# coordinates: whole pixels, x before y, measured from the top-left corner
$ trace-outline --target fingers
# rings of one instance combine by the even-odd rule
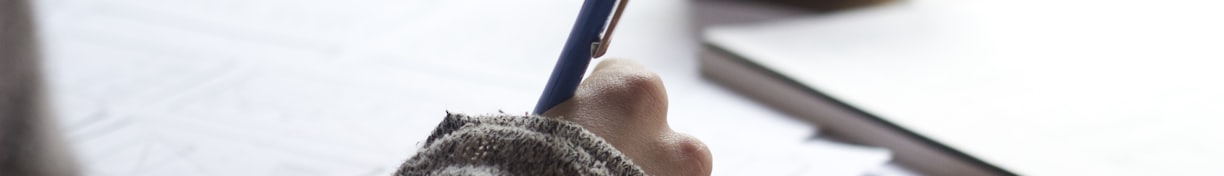
[[[610,59],[600,62],[590,76],[581,83],[573,98],[542,114],[551,117],[559,117],[586,125],[592,125],[600,128],[587,127],[592,131],[611,140],[624,136],[634,136],[660,132],[669,129],[666,122],[667,104],[667,96],[662,82],[658,75],[646,69],[641,65],[629,60],[617,59]],[[617,129],[627,129],[621,132]]]
[[[620,59],[610,59],[600,63],[590,77],[580,87],[576,94],[581,97],[601,100],[607,105],[617,105],[600,110],[612,111],[606,113],[624,113],[617,114],[621,123],[630,123],[634,126],[667,129],[666,117],[668,105],[667,95],[663,83],[658,75],[633,61]]]
[[[668,99],[666,91],[660,77],[639,64],[629,60],[617,59],[608,59],[599,63],[588,77],[581,83],[574,97],[543,113],[544,116],[558,118],[578,123],[588,130],[603,138],[627,156],[651,175],[709,175],[711,170],[711,155],[707,147],[697,139],[688,135],[672,131],[667,122]]]
[[[696,138],[690,135],[681,133],[672,133],[669,138],[664,138],[663,142],[671,145],[667,146],[676,146],[669,151],[664,153],[669,163],[683,163],[669,167],[674,167],[663,171],[667,173],[652,174],[655,175],[710,175],[712,172],[712,154],[706,145]]]

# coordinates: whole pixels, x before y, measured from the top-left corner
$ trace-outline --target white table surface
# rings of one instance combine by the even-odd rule
[[[421,0],[415,1],[361,0],[349,1],[293,0],[39,0],[40,20],[47,58],[47,68],[55,113],[86,175],[384,175],[393,171],[400,162],[410,156],[446,111],[470,113],[525,113],[533,106],[581,1],[571,0],[480,1],[474,0]],[[672,100],[669,113],[672,128],[702,138],[715,154],[715,175],[776,174],[855,175],[888,159],[886,151],[823,141],[801,142],[816,130],[699,78],[695,62],[696,36],[689,24],[687,1],[633,1],[619,27],[608,57],[634,58],[662,76]]]

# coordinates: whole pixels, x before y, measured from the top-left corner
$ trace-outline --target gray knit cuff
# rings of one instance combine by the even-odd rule
[[[403,164],[396,175],[646,175],[643,171],[615,148],[601,138],[574,123],[537,116],[520,116],[504,114],[481,116],[471,116],[449,113],[445,119],[428,138],[418,153]]]

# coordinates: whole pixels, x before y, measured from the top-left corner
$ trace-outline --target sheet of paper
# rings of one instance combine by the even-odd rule
[[[59,0],[40,2],[47,56],[47,68],[56,115],[87,175],[387,175],[412,154],[446,112],[483,113],[525,113],[533,106],[565,37],[581,0],[480,1],[474,0],[363,0],[342,2],[306,0]],[[715,155],[715,175],[739,175],[773,171],[786,175],[858,175],[851,170],[866,170],[887,160],[886,150],[804,142],[815,130],[810,126],[786,117],[702,80],[696,75],[693,40],[686,27],[683,1],[635,1],[624,19],[609,56],[636,58],[664,77],[670,94],[672,127],[706,140]]]

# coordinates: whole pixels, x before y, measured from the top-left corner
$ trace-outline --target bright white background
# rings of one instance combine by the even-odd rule
[[[499,112],[525,113],[534,105],[577,11],[580,0],[418,0],[412,1],[378,0],[329,1],[317,0],[45,0],[38,3],[55,113],[86,175],[386,175],[411,154],[446,111],[479,114]],[[715,155],[715,175],[770,175],[789,174],[856,175],[887,160],[886,151],[825,142],[800,142],[814,133],[814,128],[787,118],[699,78],[695,64],[696,36],[689,24],[687,1],[661,1],[637,0],[628,7],[608,56],[636,59],[662,75],[671,99],[670,119],[673,129],[690,133],[706,141]]]

